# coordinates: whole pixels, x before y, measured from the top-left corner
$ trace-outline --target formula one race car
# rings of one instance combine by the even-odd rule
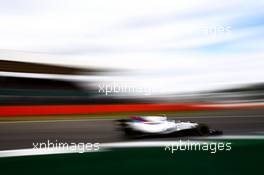
[[[184,122],[171,120],[167,120],[167,116],[133,116],[128,119],[123,119],[115,121],[120,130],[124,132],[125,136],[136,138],[147,137],[165,137],[176,136],[197,135],[202,136],[215,135],[219,135],[223,133],[220,131],[210,129],[206,124],[197,123],[189,122]]]

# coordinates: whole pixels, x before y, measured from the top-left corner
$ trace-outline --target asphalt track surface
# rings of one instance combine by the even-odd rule
[[[88,120],[74,121],[50,121],[6,122],[0,122],[0,150],[5,150],[25,148],[33,148],[33,143],[42,142],[47,143],[48,140],[54,143],[97,143],[116,142],[129,141],[124,138],[122,132],[118,131],[115,126],[113,120],[109,119],[86,119]],[[206,123],[213,129],[222,130],[225,135],[264,135],[264,109],[248,109],[246,110],[213,111],[204,113],[196,113],[186,116],[172,116],[170,119],[185,121],[190,121]],[[186,139],[186,135],[185,137],[165,138],[149,138],[143,140],[173,140]]]

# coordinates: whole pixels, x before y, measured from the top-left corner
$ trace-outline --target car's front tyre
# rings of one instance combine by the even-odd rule
[[[210,134],[210,130],[208,126],[205,124],[198,124],[197,128],[196,129],[197,134],[201,136],[208,136]]]

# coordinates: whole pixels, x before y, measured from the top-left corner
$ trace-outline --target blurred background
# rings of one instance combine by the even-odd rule
[[[233,103],[251,102],[258,103],[263,101],[263,68],[264,64],[263,55],[263,1],[254,2],[234,0],[215,2],[206,0],[186,1],[134,1],[127,2],[118,0],[106,1],[53,1],[23,0],[25,1],[0,1],[0,17],[1,21],[0,34],[0,105],[87,104],[132,103],[198,103],[202,102]]]
[[[261,158],[264,153],[264,33],[264,0],[150,0],[95,0],[0,0],[0,173],[5,174],[47,174],[58,172],[65,174],[87,173],[136,174],[140,173],[155,174],[222,174],[263,174]],[[166,114],[170,120],[203,123],[207,124],[212,128],[223,132],[222,136],[196,137],[181,135],[169,138],[153,138],[137,140],[129,140],[113,125],[117,119],[126,118],[131,115],[158,115]],[[232,143],[232,150],[212,154],[208,152],[198,151],[177,152],[173,155],[164,151],[162,144],[174,143],[180,140],[209,143],[214,142]],[[75,152],[58,152],[33,149],[34,144],[48,141],[59,143],[98,143],[108,146],[106,150],[90,153],[79,154]]]

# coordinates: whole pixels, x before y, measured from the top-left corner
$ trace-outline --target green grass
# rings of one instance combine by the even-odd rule
[[[165,151],[163,147],[155,148],[121,148],[103,152],[76,154],[47,155],[41,156],[16,157],[4,158],[0,158],[0,168],[1,174],[7,175],[14,174],[36,174],[40,175],[55,174],[61,174],[65,175],[70,174],[116,174],[135,175],[139,174],[162,175],[170,175],[174,174],[187,175],[213,175],[236,175],[263,174],[264,140],[232,140],[232,150],[227,152],[227,151],[218,152],[214,154],[202,151],[178,151],[173,154]]]

